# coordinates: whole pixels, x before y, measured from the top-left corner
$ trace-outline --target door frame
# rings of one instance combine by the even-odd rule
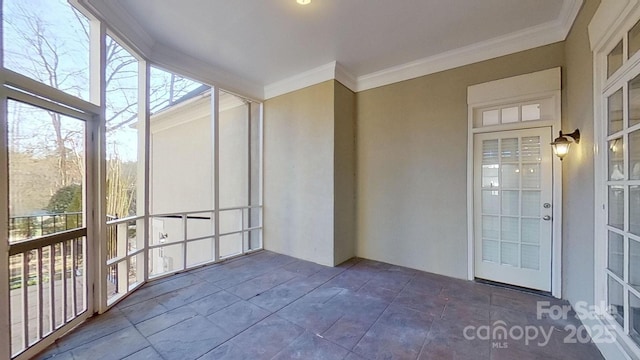
[[[475,234],[474,167],[474,135],[479,133],[508,131],[542,127],[551,127],[552,137],[561,130],[561,69],[558,67],[550,69],[469,86],[467,90],[468,118],[467,147],[467,235],[468,255],[467,253],[468,280],[475,280]],[[551,295],[559,299],[562,295],[562,162],[556,156],[552,156],[552,197],[553,201],[552,216],[551,291]],[[535,100],[545,100],[550,101],[550,115],[539,120],[487,126],[475,126],[476,114],[479,109],[497,106],[506,106]]]
[[[8,169],[8,130],[4,125],[8,122],[7,103],[11,100],[48,111],[52,111],[84,122],[85,174],[83,186],[84,208],[83,212],[85,235],[85,290],[86,310],[69,321],[63,318],[63,324],[24,349],[13,357],[14,360],[28,359],[42,351],[52,344],[60,337],[92,316],[95,310],[94,289],[96,282],[95,271],[97,264],[95,254],[97,242],[96,232],[97,226],[95,219],[96,205],[94,186],[98,177],[97,168],[99,160],[97,156],[97,144],[95,140],[98,136],[97,128],[100,122],[99,109],[96,105],[69,95],[8,70],[2,70],[0,74],[0,139],[0,145],[4,146],[0,152],[0,168]],[[3,255],[0,261],[0,299],[8,299],[10,292],[8,286],[1,286],[8,283],[8,262],[10,246],[8,239],[8,233],[0,234],[0,251]],[[8,229],[8,204],[9,184],[8,177],[4,176],[0,181],[0,228]],[[7,337],[0,340],[0,357],[12,358],[11,339]],[[11,330],[11,322],[9,306],[1,306],[0,311],[0,322]],[[17,89],[5,87],[9,84]]]

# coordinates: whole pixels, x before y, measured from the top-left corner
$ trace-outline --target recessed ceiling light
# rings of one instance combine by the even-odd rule
[[[306,5],[311,3],[311,0],[296,0],[298,4],[302,5]]]

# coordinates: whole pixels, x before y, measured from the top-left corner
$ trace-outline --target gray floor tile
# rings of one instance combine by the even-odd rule
[[[401,307],[389,307],[353,349],[354,352],[368,359],[416,359],[418,356],[427,337],[432,321],[432,317],[424,313],[410,309]]]
[[[321,334],[332,326],[336,321],[342,317],[341,312],[336,307],[328,305],[324,303],[309,302],[298,300],[277,312],[277,315],[289,321],[313,332]]]
[[[145,348],[133,354],[132,354],[122,360],[160,360],[162,359],[161,355],[157,353],[154,348],[150,346],[150,347]]]
[[[230,335],[203,317],[198,316],[179,323],[156,334],[149,336],[148,340],[158,352],[166,359],[186,360],[198,358],[230,338]]]
[[[410,289],[405,288],[397,295],[393,302],[393,304],[413,309],[430,315],[434,317],[441,317],[444,311],[446,300],[437,296],[423,294]]]
[[[208,296],[207,296],[188,305],[195,310],[200,314],[204,316],[208,316],[240,300],[238,297],[225,291],[221,291]]]
[[[273,358],[273,360],[287,360],[291,359],[310,360],[342,360],[348,353],[349,351],[332,343],[317,335],[307,332],[305,332],[292,343]]]
[[[84,344],[75,348],[71,351],[75,359],[110,360],[110,359],[117,360],[121,359],[142,349],[149,346],[149,342],[132,326],[106,336]]]
[[[371,323],[355,319],[351,319],[343,317],[337,321],[326,331],[322,335],[327,339],[347,349],[352,349],[361,339],[372,325]]]
[[[271,272],[254,278],[239,285],[226,289],[228,291],[245,300],[251,298],[290,280],[296,276],[296,274],[285,270],[280,270],[275,272]]]
[[[72,332],[66,335],[57,341],[57,345],[59,352],[64,352],[113,333],[131,326],[132,325],[126,317],[117,309],[113,309],[101,315],[91,318]]]
[[[142,335],[149,336],[168,328],[182,321],[198,316],[198,313],[193,309],[187,306],[184,306],[170,311],[136,324],[136,327]]]
[[[243,331],[249,327],[270,315],[271,313],[253,304],[246,301],[239,301],[207,317],[212,322],[230,334],[235,335]]]
[[[202,281],[198,283],[157,297],[156,300],[169,310],[171,310],[198,300],[204,297],[215,293],[221,290],[220,288],[206,281]]]
[[[291,343],[300,335],[304,332],[304,329],[276,315],[272,315],[251,327],[231,340],[232,344],[243,349],[244,352],[251,355],[255,359],[269,359],[274,356]]]
[[[317,286],[309,282],[307,278],[295,278],[287,282],[264,292],[248,300],[249,301],[269,311],[274,312],[293,302],[306,294]]]
[[[122,309],[122,313],[127,317],[132,324],[136,324],[143,321],[161,314],[167,312],[167,308],[154,299],[150,299]]]

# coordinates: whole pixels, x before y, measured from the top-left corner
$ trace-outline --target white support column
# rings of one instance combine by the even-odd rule
[[[213,125],[212,123],[213,135],[213,166],[214,172],[213,176],[214,180],[214,222],[214,230],[215,234],[214,239],[214,259],[216,262],[220,260],[220,239],[219,232],[220,228],[219,195],[219,110],[218,112],[219,104],[219,91],[218,87],[212,87],[212,117]]]
[[[87,227],[86,276],[89,295],[87,301],[89,313],[97,312],[101,313],[107,310],[107,296],[106,275],[108,270],[106,264],[106,201],[106,140],[106,26],[98,20],[92,18],[90,33],[90,89],[91,101],[100,107],[98,117],[87,124],[87,145],[86,168],[87,173],[85,189],[85,220]]]
[[[137,203],[142,205],[143,219],[144,223],[143,232],[144,250],[144,283],[149,279],[149,260],[150,256],[149,245],[150,229],[151,225],[150,216],[150,130],[149,90],[150,86],[150,68],[147,61],[139,59],[138,65],[138,154]],[[139,216],[141,211],[138,207],[137,211]],[[138,190],[143,189],[143,191]]]

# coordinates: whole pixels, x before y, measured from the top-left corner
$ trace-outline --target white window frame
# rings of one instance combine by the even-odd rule
[[[593,52],[594,140],[594,177],[594,300],[593,318],[583,321],[590,333],[595,329],[604,328],[614,332],[615,342],[595,342],[606,358],[619,359],[640,359],[640,346],[633,341],[607,312],[607,266],[608,254],[607,243],[608,233],[607,226],[608,218],[607,197],[608,161],[607,96],[621,88],[623,89],[623,98],[627,98],[627,83],[640,73],[640,52],[627,59],[628,47],[626,34],[640,18],[640,0],[603,0],[589,25],[589,35],[591,48]],[[623,46],[623,65],[607,78],[607,56],[622,39]],[[625,310],[629,308],[628,296],[624,297]],[[624,106],[623,111],[628,118],[628,106]],[[627,199],[625,199],[625,213],[628,213]],[[625,272],[627,272],[628,262],[625,258]],[[629,325],[629,318],[625,315],[625,323]],[[628,255],[627,248],[624,255]],[[628,105],[627,100],[623,104]]]

